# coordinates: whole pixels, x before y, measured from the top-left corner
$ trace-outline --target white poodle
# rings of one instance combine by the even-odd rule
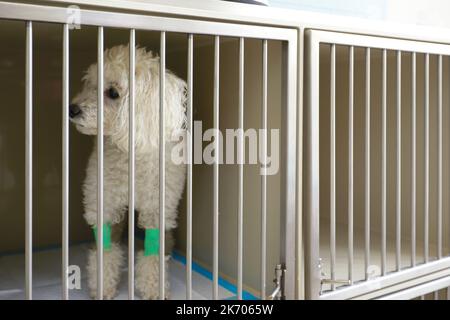
[[[111,299],[116,296],[122,268],[125,261],[125,251],[120,244],[120,235],[127,221],[128,191],[129,94],[129,46],[116,46],[105,51],[104,56],[104,215],[105,227],[111,229],[111,244],[104,250],[104,299]],[[136,48],[136,76],[135,141],[136,162],[135,171],[135,207],[138,214],[137,226],[143,229],[156,231],[159,227],[159,79],[160,59],[145,48]],[[186,93],[186,83],[171,72],[166,70],[165,121],[166,145],[166,197],[165,218],[166,234],[176,226],[177,207],[185,185],[185,165],[175,165],[170,158],[170,151],[175,142],[170,140],[174,133],[184,132],[186,119],[185,109]],[[70,106],[70,118],[80,132],[89,135],[97,135],[97,64],[91,64],[83,78],[84,85],[82,91],[76,95]],[[159,297],[159,256],[155,250],[149,253],[140,250],[137,255],[136,268],[136,288],[143,299],[155,299]],[[97,145],[96,141],[87,166],[87,175],[83,186],[84,198],[85,219],[92,228],[97,228]],[[95,297],[97,284],[96,271],[96,248],[89,251],[88,264],[88,280],[91,296]],[[153,249],[157,248],[158,244],[152,243]],[[168,281],[164,284],[168,290]]]

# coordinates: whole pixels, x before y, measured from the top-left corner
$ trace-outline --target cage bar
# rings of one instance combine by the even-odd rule
[[[159,299],[164,301],[165,295],[165,80],[166,58],[166,32],[162,31],[160,34],[160,95],[159,141],[159,206],[160,210],[159,221],[160,236],[159,241]]]
[[[188,87],[187,96],[187,149],[188,156],[187,175],[187,189],[186,193],[187,201],[186,211],[187,217],[187,223],[186,221],[187,230],[186,234],[187,238],[186,245],[187,243],[186,254],[186,298],[191,301],[192,297],[192,190],[193,156],[193,145],[192,141],[193,137],[193,43],[193,34],[188,34],[188,64],[187,83]]]
[[[424,259],[427,263],[429,259],[429,206],[430,208],[429,199],[429,186],[430,182],[429,171],[430,173],[429,165],[430,143],[429,126],[430,122],[429,117],[429,55],[430,54],[426,53],[424,59],[425,66],[424,101],[425,116],[424,120],[425,124],[425,138],[424,166],[425,174],[424,215]]]
[[[244,38],[240,37],[239,42],[239,112],[239,147],[239,155],[238,164],[239,168],[238,185],[238,233],[238,255],[237,278],[237,296],[238,300],[242,300],[243,265],[243,215],[244,193],[243,186],[244,188],[244,114],[244,54],[245,46]]]
[[[267,117],[268,95],[268,41],[263,39],[262,46],[262,100],[262,104],[261,127],[263,131],[262,152],[263,162],[262,166],[261,187],[261,281],[261,299],[266,299],[266,268],[267,260],[266,256],[267,244]]]
[[[366,55],[365,60],[365,68],[366,72],[365,85],[365,232],[365,257],[364,255],[365,263],[365,279],[368,280],[369,279],[370,251],[370,203],[371,205],[370,188],[371,179],[370,174],[370,158],[371,150],[370,135],[371,125],[371,105],[370,101],[371,97],[371,53],[371,49],[368,47],[365,52]]]
[[[103,127],[104,87],[104,73],[103,69],[104,55],[103,50],[104,42],[104,31],[102,26],[98,27],[97,51],[97,82],[98,80],[97,87],[97,102],[98,106],[97,111],[97,157],[98,161],[97,174],[97,299],[102,301],[103,297],[103,220],[104,216],[103,207],[103,168],[104,162],[103,153],[104,141],[103,136],[104,132]]]
[[[381,152],[382,160],[381,195],[381,271],[382,275],[386,275],[386,227],[387,205],[387,50],[383,48],[382,53],[382,138],[382,148]]]
[[[69,256],[69,28],[68,24],[63,24],[63,58],[62,81],[62,300],[69,300],[68,278]]]
[[[330,53],[330,129],[330,262],[330,268],[331,280],[335,280],[336,250],[336,92],[335,94],[336,86],[336,45],[332,43]],[[331,287],[333,291],[335,287],[333,283]]]
[[[401,170],[402,170],[401,163],[402,159],[401,155],[402,151],[402,139],[401,135],[402,125],[402,108],[401,91],[402,71],[401,64],[402,52],[397,50],[397,74],[396,83],[397,99],[396,103],[397,111],[397,134],[396,171],[397,175],[396,180],[396,270],[399,271],[401,270],[401,208],[402,210],[401,201],[401,195],[402,185],[401,181],[402,177]]]
[[[443,136],[443,74],[442,67],[443,63],[443,59],[442,55],[438,55],[438,71],[438,108],[438,191],[437,232],[437,255],[439,259],[442,258],[442,233],[443,199]]]
[[[135,244],[134,240],[135,218],[135,62],[136,64],[135,57],[135,29],[131,29],[130,32],[129,57],[129,98],[130,96],[129,104],[129,161],[128,212],[128,296],[129,300],[134,300],[134,256]]]
[[[416,264],[416,194],[417,191],[416,186],[416,75],[416,53],[412,51],[411,56],[411,265],[413,268]]]
[[[214,90],[213,121],[213,125],[216,135],[216,139],[214,140],[215,148],[215,159],[213,169],[213,247],[213,291],[212,295],[214,300],[218,300],[218,281],[219,247],[219,161],[220,157],[219,150],[219,112],[220,72],[220,37],[216,35],[214,38]]]
[[[29,21],[26,24],[26,59],[25,92],[25,131],[25,188],[25,296],[27,300],[32,300],[32,250],[33,246],[32,241],[32,226],[33,214],[32,210],[33,200],[32,187],[33,181],[32,177],[33,173],[33,92],[33,22]]]
[[[354,211],[354,162],[354,152],[353,148],[354,134],[354,46],[349,46],[349,65],[348,69],[349,75],[349,115],[348,157],[349,157],[348,161],[348,278],[351,284],[353,283],[353,279],[354,249],[353,241],[354,223],[353,219]]]

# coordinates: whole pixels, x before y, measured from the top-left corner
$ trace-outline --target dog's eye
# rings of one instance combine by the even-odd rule
[[[109,88],[106,92],[106,94],[109,98],[113,99],[115,99],[119,98],[119,94],[117,90],[114,88],[113,87]]]

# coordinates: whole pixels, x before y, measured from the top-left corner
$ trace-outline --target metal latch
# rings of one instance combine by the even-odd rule
[[[323,289],[323,285],[330,284],[334,287],[334,285],[340,284],[345,285],[350,285],[351,283],[351,281],[347,279],[337,280],[339,279],[332,279],[328,278],[326,273],[322,271],[323,267],[322,258],[319,258],[319,262],[318,267],[320,271],[321,277],[320,294],[322,294]]]
[[[284,266],[280,264],[277,264],[275,268],[275,277],[273,281],[275,285],[275,288],[273,292],[266,298],[269,300],[283,300],[285,299],[284,292],[284,280],[285,272],[286,270]]]

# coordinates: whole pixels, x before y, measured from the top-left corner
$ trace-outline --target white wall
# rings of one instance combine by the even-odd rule
[[[426,1],[420,0],[322,0],[269,0],[269,6],[311,11],[314,11],[326,13],[384,20],[425,25],[450,27],[450,19],[447,18],[450,11],[450,2],[447,0],[430,0]]]

